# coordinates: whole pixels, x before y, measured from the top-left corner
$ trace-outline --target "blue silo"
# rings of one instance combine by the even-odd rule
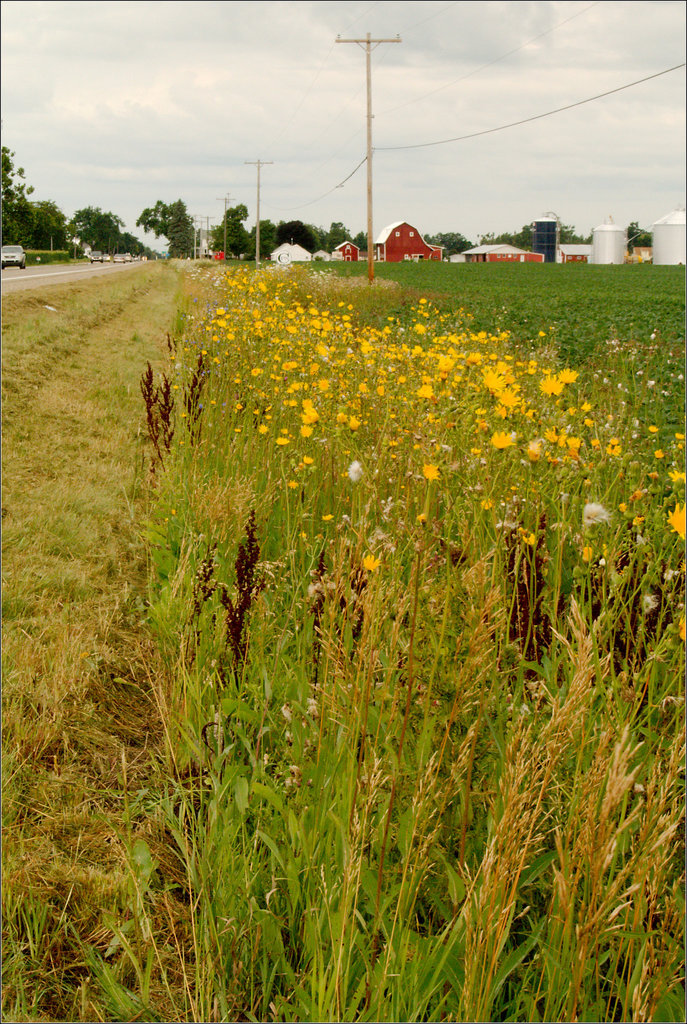
[[[559,220],[555,215],[549,214],[535,221],[532,226],[533,234],[532,251],[543,255],[545,263],[556,263],[559,240]]]

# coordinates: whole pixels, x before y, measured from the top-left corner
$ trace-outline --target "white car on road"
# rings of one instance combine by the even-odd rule
[[[22,269],[26,269],[26,255],[22,246],[14,245],[2,245],[1,256],[2,270],[7,266],[14,266]]]

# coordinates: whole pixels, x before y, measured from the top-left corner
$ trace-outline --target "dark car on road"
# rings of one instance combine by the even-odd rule
[[[1,253],[2,270],[7,266],[14,266],[22,269],[26,269],[26,256],[22,247],[17,245],[3,245]]]
[[[92,250],[89,257],[91,263],[96,262],[103,262],[103,252],[96,250]]]

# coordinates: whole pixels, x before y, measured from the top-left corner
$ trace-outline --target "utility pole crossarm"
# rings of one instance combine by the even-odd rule
[[[336,42],[357,44],[365,49],[366,55],[367,116],[367,222],[368,248],[368,280],[371,285],[374,278],[373,253],[372,183],[372,122],[371,79],[371,50],[381,43],[398,43],[402,41],[400,37],[384,39],[372,39],[369,32],[364,39],[343,39],[338,35]]]
[[[336,43],[355,43],[362,46],[368,44],[368,43],[377,45],[383,43],[398,43],[403,42],[398,34],[395,38],[373,39],[368,34],[365,38],[357,39],[345,39],[337,36]]]

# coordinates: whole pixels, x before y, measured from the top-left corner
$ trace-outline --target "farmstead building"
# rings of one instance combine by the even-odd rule
[[[544,258],[543,254],[530,252],[508,244],[490,244],[477,246],[467,250],[462,254],[467,262],[473,263],[492,262],[529,262],[544,263]]]
[[[561,244],[559,247],[559,262],[563,263],[578,262],[588,263],[591,255],[592,246],[589,244]]]
[[[360,248],[350,241],[344,241],[334,248],[332,255],[334,259],[342,259],[346,261],[360,261]]]
[[[379,235],[374,246],[374,259],[383,262],[398,262],[406,260],[441,260],[442,254],[442,247],[426,243],[418,230],[406,222],[397,222],[387,226]]]
[[[312,260],[312,255],[300,245],[285,242],[274,250],[270,255],[270,259],[274,262],[287,264],[293,262],[307,262]]]

